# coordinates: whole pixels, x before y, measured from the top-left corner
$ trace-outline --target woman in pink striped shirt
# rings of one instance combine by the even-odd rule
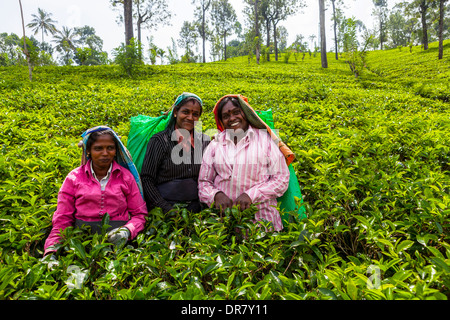
[[[210,207],[214,202],[215,207],[222,210],[229,208],[235,205],[239,205],[241,210],[248,208],[252,203],[256,204],[259,210],[255,215],[255,220],[264,220],[272,222],[275,231],[280,231],[283,227],[280,215],[277,209],[277,197],[282,196],[287,189],[289,181],[289,170],[284,156],[279,147],[274,141],[265,126],[261,125],[261,119],[255,119],[255,113],[241,96],[226,95],[219,100],[214,109],[217,127],[220,132],[205,150],[199,176],[199,199]]]
[[[87,225],[91,227],[91,231],[100,233],[102,218],[106,213],[110,216],[108,238],[108,242],[117,243],[122,239],[126,241],[135,238],[144,228],[147,209],[142,194],[140,181],[135,167],[128,152],[114,131],[104,126],[100,126],[89,129],[83,134],[83,157],[87,155],[87,162],[70,172],[65,179],[58,193],[57,208],[52,219],[52,229],[44,245],[44,255],[57,251],[55,246],[60,240],[60,232],[70,226],[76,226]]]

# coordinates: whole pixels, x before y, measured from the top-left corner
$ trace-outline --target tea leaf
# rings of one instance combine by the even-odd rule
[[[74,238],[76,239],[70,239],[71,248],[73,249],[78,256],[84,260],[85,258],[86,260],[86,253],[84,247],[80,241],[81,240]]]
[[[397,253],[398,253],[407,249],[411,247],[414,243],[413,241],[408,240],[404,240],[397,245],[396,249]]]

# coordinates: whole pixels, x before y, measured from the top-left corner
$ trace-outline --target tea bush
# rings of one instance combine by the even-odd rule
[[[251,63],[241,56],[226,62],[139,67],[131,78],[123,74],[118,66],[36,67],[33,83],[28,81],[26,67],[0,67],[0,132],[2,144],[0,154],[0,299],[153,299],[304,300],[448,299],[450,294],[449,193],[450,143],[448,86],[450,73],[449,60],[437,61],[433,43],[428,52],[403,50],[377,51],[368,53],[366,67],[357,80],[343,61],[329,58],[329,69],[321,69],[319,58],[307,57],[302,61]],[[56,255],[58,260],[42,259],[43,245],[50,230],[58,189],[68,172],[79,165],[81,152],[77,145],[81,133],[87,128],[102,124],[110,126],[127,142],[130,117],[140,114],[157,115],[171,106],[176,96],[184,91],[196,92],[205,103],[202,119],[204,130],[216,127],[211,111],[219,97],[230,92],[244,94],[255,109],[272,109],[280,135],[296,154],[294,165],[302,190],[307,219],[290,223],[281,233],[266,233],[262,227],[251,223],[254,207],[240,213],[235,208],[222,217],[211,208],[194,215],[186,212],[163,214],[158,208],[150,212],[145,229],[134,241],[116,248],[109,244],[103,235],[90,235],[86,229],[66,229]]]

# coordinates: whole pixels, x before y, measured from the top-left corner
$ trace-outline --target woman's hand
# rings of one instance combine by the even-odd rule
[[[130,231],[125,227],[118,227],[108,232],[107,236],[108,238],[108,242],[110,242],[116,245],[118,244],[120,240],[125,239],[125,243],[127,241],[130,235]]]
[[[250,197],[245,193],[243,193],[236,199],[235,204],[240,206],[240,210],[243,211],[246,209],[248,209],[252,203],[252,201]]]
[[[232,200],[224,193],[222,192],[217,192],[214,198],[215,206],[215,208],[220,209],[220,213],[222,213],[225,209],[230,208],[232,208],[233,204]]]

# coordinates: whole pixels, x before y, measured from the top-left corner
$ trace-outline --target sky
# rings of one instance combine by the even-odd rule
[[[124,41],[124,26],[117,23],[118,11],[111,8],[110,0],[22,0],[25,25],[32,21],[32,14],[37,14],[38,7],[52,14],[52,19],[57,21],[56,28],[69,27],[79,27],[87,25],[95,28],[96,34],[103,39],[103,50],[107,51],[110,58],[112,49],[121,45]],[[172,45],[172,38],[177,42],[183,21],[193,21],[195,6],[191,4],[192,0],[167,0],[168,5],[173,17],[155,30],[142,30],[142,40],[145,47],[148,43],[147,38],[152,34],[154,45],[165,50]],[[302,34],[306,40],[312,34],[318,36],[319,30],[319,23],[318,0],[304,0],[307,6],[297,13],[279,24],[286,27],[288,31],[288,46],[294,41],[297,34]],[[20,36],[23,34],[22,30],[19,0],[0,0],[0,32],[15,33]],[[373,29],[375,20],[372,16],[373,4],[372,0],[345,0],[347,8],[343,10],[346,17],[353,17],[363,21],[367,28]],[[239,22],[245,27],[246,20],[243,11],[245,5],[243,0],[229,0],[236,12]],[[327,50],[332,49],[333,34],[331,16],[331,4],[326,13]],[[399,0],[388,0],[388,4],[391,9]],[[30,28],[25,28],[26,36],[34,35]],[[51,39],[51,35],[43,36],[46,42]],[[182,49],[177,48],[179,57],[184,53]],[[39,32],[35,37],[40,41],[42,36]],[[198,54],[202,48],[199,40]],[[236,36],[231,36],[227,41],[232,40]],[[212,61],[208,56],[207,61]]]

